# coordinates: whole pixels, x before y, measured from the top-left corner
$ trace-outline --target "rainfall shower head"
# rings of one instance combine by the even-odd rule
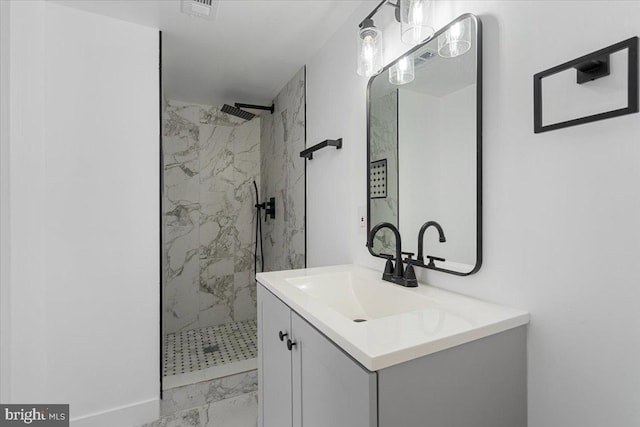
[[[248,112],[245,111],[239,108],[234,107],[227,104],[224,104],[221,110],[222,112],[233,115],[242,119],[246,120],[250,120],[254,118],[255,114]]]
[[[254,118],[255,114],[242,110],[241,108],[245,108],[259,110],[263,110],[270,111],[271,114],[273,114],[275,109],[275,105],[273,104],[269,106],[264,106],[251,104],[235,103],[233,107],[227,104],[224,104],[221,111],[241,118],[245,120],[250,120]]]

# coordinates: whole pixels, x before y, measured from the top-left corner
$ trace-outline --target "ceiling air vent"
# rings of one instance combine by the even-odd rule
[[[181,10],[182,12],[191,16],[198,17],[210,20],[214,20],[216,16],[216,13],[219,0],[181,0]]]

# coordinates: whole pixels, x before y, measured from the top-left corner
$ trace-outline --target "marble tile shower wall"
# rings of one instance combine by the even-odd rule
[[[398,109],[398,94],[396,90],[372,103],[370,127],[371,131],[371,163],[385,158],[387,162],[386,179],[386,197],[374,198],[370,200],[371,209],[370,218],[372,226],[384,222],[388,222],[398,225],[398,171],[397,167],[398,161],[398,125],[396,120]],[[389,229],[382,229],[376,235],[374,241],[374,252],[379,253],[393,254],[395,250],[395,237]]]
[[[263,225],[263,238],[265,263],[264,270],[269,271],[288,269],[303,268],[305,264],[305,160],[298,155],[305,147],[306,116],[305,107],[305,69],[301,68],[274,99],[275,110],[273,115],[263,114],[261,124],[261,199],[266,200],[270,197],[276,197],[276,218],[267,220]]]
[[[164,163],[163,214],[164,334],[168,333],[256,318],[256,300],[255,283],[252,277],[255,220],[252,180],[260,184],[260,117],[247,121],[226,114],[213,107],[167,101],[163,121],[163,151]]]

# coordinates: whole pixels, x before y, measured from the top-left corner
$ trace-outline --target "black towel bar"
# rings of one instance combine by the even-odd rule
[[[333,146],[337,149],[342,149],[342,138],[340,138],[336,140],[326,140],[319,143],[311,147],[300,152],[300,157],[303,157],[309,160],[313,160],[313,152],[328,146]]]

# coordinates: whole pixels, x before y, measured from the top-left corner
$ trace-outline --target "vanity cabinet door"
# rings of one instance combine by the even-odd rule
[[[258,286],[258,370],[259,392],[259,426],[264,427],[292,427],[292,354],[287,347],[287,339],[291,338],[291,309],[261,286]]]
[[[292,348],[293,364],[293,427],[377,427],[377,397],[376,374],[365,369],[347,355],[328,339],[294,312],[292,312],[292,331],[295,344]]]

